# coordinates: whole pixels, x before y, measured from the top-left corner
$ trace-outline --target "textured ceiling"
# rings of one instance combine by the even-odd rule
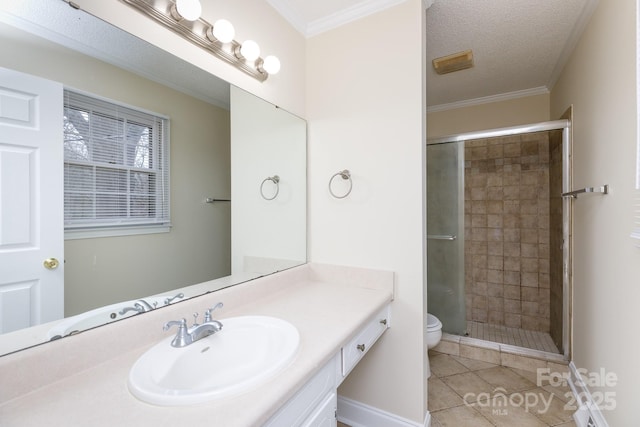
[[[506,97],[526,93],[544,92],[552,88],[576,42],[590,13],[593,2],[589,0],[545,0],[541,1],[521,0],[437,0],[427,11],[427,58],[429,65],[427,77],[427,98],[430,106],[440,106],[488,97]],[[444,75],[437,75],[430,65],[432,59],[461,51],[472,48],[474,56],[474,68]]]
[[[429,0],[433,4],[427,11],[427,58],[429,65],[427,76],[427,101],[432,111],[494,100],[547,92],[554,84],[598,0]],[[322,32],[402,2],[403,0],[333,0],[320,1],[300,0],[267,0],[277,11],[305,36],[311,37]],[[469,49],[473,49],[475,68],[445,75],[437,75],[430,66],[432,59]]]

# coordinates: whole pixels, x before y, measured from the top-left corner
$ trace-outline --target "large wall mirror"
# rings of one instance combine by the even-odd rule
[[[22,3],[9,10],[0,10],[0,68],[59,82],[63,87],[168,117],[170,125],[170,202],[171,226],[168,232],[101,237],[67,234],[64,240],[64,260],[58,268],[64,280],[64,318],[47,319],[40,316],[37,305],[48,301],[28,302],[45,285],[43,259],[32,264],[33,279],[15,281],[13,262],[3,258],[13,245],[0,239],[0,356],[113,321],[120,320],[306,262],[306,125],[305,121],[223,81],[135,37],[61,1],[39,0]],[[6,178],[11,163],[1,150],[12,142],[0,137],[0,177]],[[0,200],[7,204],[9,191],[3,185]],[[48,216],[47,205],[43,203],[39,215]],[[11,224],[0,220],[5,235]],[[0,96],[7,83],[0,81]]]

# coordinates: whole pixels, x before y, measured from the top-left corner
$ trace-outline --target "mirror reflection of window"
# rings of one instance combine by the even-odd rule
[[[65,229],[71,230],[100,228],[102,236],[109,235],[109,228],[129,227],[133,225],[166,225],[170,224],[169,209],[169,136],[167,130],[170,121],[165,117],[88,95],[65,90],[64,99],[64,206]],[[163,228],[157,231],[169,231]]]

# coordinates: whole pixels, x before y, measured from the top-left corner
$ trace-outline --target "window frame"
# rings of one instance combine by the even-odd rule
[[[87,98],[89,103],[99,105],[99,115],[110,114],[108,118],[117,119],[121,117],[134,117],[134,115],[144,115],[148,116],[158,123],[160,135],[158,139],[157,166],[151,169],[157,175],[155,197],[161,200],[160,205],[162,209],[158,209],[158,215],[147,220],[143,219],[136,220],[129,217],[122,219],[105,220],[96,218],[85,220],[68,220],[65,213],[64,224],[64,236],[65,240],[165,233],[171,231],[170,192],[170,117],[161,114],[73,88],[64,87],[64,108],[69,107],[69,97],[82,99]],[[104,163],[106,169],[113,168],[113,170],[130,170],[137,169],[132,166],[128,166],[124,163],[112,166],[108,163]],[[78,161],[70,160],[65,157],[63,160],[66,174],[67,164],[78,164]],[[81,108],[85,105],[81,101],[70,105]],[[88,161],[87,165],[93,164],[98,169],[98,162]],[[126,195],[132,195],[132,190],[128,187]],[[134,112],[131,116],[127,116],[127,112]],[[109,108],[114,109],[110,112],[105,113]],[[128,209],[131,203],[127,203]]]

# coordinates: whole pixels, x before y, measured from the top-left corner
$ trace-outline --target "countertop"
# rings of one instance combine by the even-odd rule
[[[131,334],[145,335],[146,322],[157,322],[158,316],[150,316],[140,328],[122,322],[110,331],[110,325],[88,332],[99,331],[92,336],[87,335],[76,343],[69,341],[55,351],[51,366],[41,366],[47,359],[43,349],[26,350],[22,358],[19,353],[0,359],[1,387],[21,387],[25,390],[14,396],[7,389],[0,394],[0,426],[129,426],[150,426],[209,425],[229,427],[260,426],[336,353],[372,315],[393,299],[393,274],[380,271],[381,277],[372,281],[376,273],[368,270],[307,265],[289,271],[269,276],[262,287],[260,279],[190,300],[182,309],[187,311],[200,306],[200,312],[213,301],[223,301],[225,306],[218,315],[219,319],[241,315],[264,315],[278,317],[288,321],[298,328],[300,335],[300,347],[294,362],[283,371],[252,390],[236,396],[192,406],[164,407],[147,404],[134,398],[127,389],[127,379],[130,368],[139,356],[161,339],[174,333],[155,334],[142,345],[131,349],[131,339],[114,340],[113,334],[132,329]],[[103,341],[106,333],[114,343],[124,341],[122,351],[107,350]],[[39,370],[50,375],[49,379],[40,379]],[[73,344],[82,345],[79,355],[73,349]],[[56,376],[51,369],[64,371]],[[79,368],[75,373],[69,362]],[[174,315],[175,309],[163,313]],[[151,325],[153,331],[162,325]],[[96,357],[96,364],[91,363],[91,357]],[[161,316],[164,321],[174,319]],[[87,348],[95,342],[95,349]],[[39,353],[29,356],[28,351]]]

